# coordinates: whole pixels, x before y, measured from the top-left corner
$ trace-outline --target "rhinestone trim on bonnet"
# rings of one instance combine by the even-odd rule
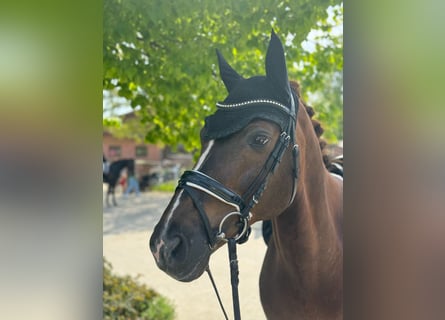
[[[278,106],[288,111],[288,108],[284,105],[278,102],[271,100],[262,99],[259,99],[255,100],[251,100],[239,103],[231,104],[224,104],[217,102],[216,105],[217,107],[226,108],[234,108],[243,106],[251,104],[255,104],[262,103],[270,104]]]

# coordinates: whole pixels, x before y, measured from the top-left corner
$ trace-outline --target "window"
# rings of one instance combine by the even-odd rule
[[[137,158],[138,157],[146,157],[148,153],[147,150],[147,146],[143,145],[139,145],[141,146],[136,146],[135,153]]]
[[[114,145],[110,145],[112,146],[109,146],[108,154],[109,158],[113,158],[120,157],[121,155],[121,146]]]

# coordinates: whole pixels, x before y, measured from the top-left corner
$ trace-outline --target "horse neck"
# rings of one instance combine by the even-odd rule
[[[118,170],[119,172],[125,168],[126,168],[130,169],[131,165],[131,161],[129,160],[123,160],[119,163],[118,168]]]
[[[120,176],[122,170],[127,167],[128,168],[132,167],[131,166],[131,161],[125,160],[120,160],[115,162],[110,166],[110,170],[108,174],[108,179],[112,181],[116,182]]]
[[[303,106],[298,113],[297,132],[297,141],[300,147],[300,171],[297,187],[297,194],[291,206],[274,219],[274,234],[275,244],[284,255],[283,259],[301,259],[303,255],[314,257],[320,257],[321,253],[330,248],[337,238],[337,215],[341,214],[337,210],[337,203],[333,203],[332,199],[338,202],[338,197],[329,197],[332,188],[337,189],[337,183],[325,168],[323,161],[318,139],[315,134],[311,120]],[[298,258],[294,253],[298,245]],[[308,261],[307,257],[303,260]]]

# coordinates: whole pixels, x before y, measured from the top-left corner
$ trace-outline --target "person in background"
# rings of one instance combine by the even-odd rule
[[[119,185],[121,186],[123,194],[125,192],[127,185],[127,173],[125,168],[124,170],[122,170],[119,180]]]
[[[103,174],[106,175],[108,174],[110,165],[108,161],[107,160],[103,154]]]
[[[134,191],[137,197],[138,195],[139,197],[140,192],[138,180],[136,178],[135,174],[134,169],[132,170],[128,170],[127,181],[127,189],[125,190],[124,197],[126,197],[130,192]]]

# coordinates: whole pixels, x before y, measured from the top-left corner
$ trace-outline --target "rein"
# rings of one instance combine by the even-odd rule
[[[268,179],[281,161],[285,151],[292,141],[293,167],[293,184],[291,196],[289,204],[293,202],[295,196],[298,173],[298,166],[299,146],[295,143],[296,129],[296,110],[293,96],[291,94],[291,106],[288,113],[288,123],[281,133],[271,153],[259,173],[242,197],[235,192],[226,187],[220,182],[198,170],[188,170],[184,172],[179,181],[177,189],[183,189],[191,198],[199,214],[205,228],[210,249],[213,250],[222,241],[227,242],[229,255],[234,316],[235,320],[241,320],[238,289],[239,280],[238,276],[239,272],[236,248],[236,243],[241,244],[247,241],[251,232],[249,222],[252,216],[251,209],[257,204],[267,185]],[[235,211],[228,213],[221,221],[216,233],[212,228],[209,219],[199,198],[199,192],[203,192],[224,203],[234,207]],[[233,216],[239,216],[239,220],[237,224],[239,233],[232,237],[228,237],[222,229],[228,218]],[[228,319],[210,270],[208,265],[206,269],[218,299],[220,305],[226,319]]]

